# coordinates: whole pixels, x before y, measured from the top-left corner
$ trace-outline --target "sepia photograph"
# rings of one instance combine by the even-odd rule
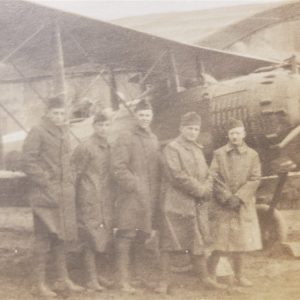
[[[102,300],[300,300],[300,1],[252,0],[0,0],[0,287],[0,300],[41,300],[45,299]]]

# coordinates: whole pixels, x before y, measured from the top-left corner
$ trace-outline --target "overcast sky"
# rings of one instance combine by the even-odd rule
[[[234,0],[230,1],[226,0],[200,0],[196,1],[182,0],[141,0],[137,1],[119,0],[118,1],[88,0],[30,0],[33,2],[37,2],[41,4],[53,7],[67,11],[73,12],[87,16],[104,20],[109,20],[121,18],[129,16],[168,12],[181,11],[189,11],[205,9],[218,7],[222,7],[245,4],[268,2],[278,2],[278,0]]]

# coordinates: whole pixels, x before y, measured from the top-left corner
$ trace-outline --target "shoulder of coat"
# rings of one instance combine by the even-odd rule
[[[111,146],[115,147],[116,146],[125,144],[125,145],[130,143],[134,135],[131,131],[127,130],[126,131],[122,131],[117,137],[115,140],[116,141],[111,142]]]
[[[28,135],[32,135],[30,136],[34,135],[37,136],[42,134],[43,133],[43,129],[41,125],[36,125],[32,127],[28,133]]]
[[[153,140],[158,142],[158,138],[157,138],[156,134],[155,134],[151,132],[150,135],[150,136]]]
[[[258,156],[258,152],[252,148],[247,145],[247,147],[246,145],[248,153],[254,156]]]
[[[91,146],[91,142],[89,137],[85,138],[79,143],[75,149],[80,150],[80,151],[89,150]]]
[[[226,152],[226,145],[223,146],[219,148],[214,151],[214,155],[220,155],[225,152]]]
[[[180,150],[180,145],[176,139],[174,140],[173,140],[170,142],[165,146],[165,150],[171,149],[169,150]]]

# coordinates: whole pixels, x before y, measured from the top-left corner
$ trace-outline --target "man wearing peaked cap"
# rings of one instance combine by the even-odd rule
[[[57,294],[50,290],[46,283],[46,265],[49,255],[49,251],[53,253],[55,267],[57,272],[56,285],[56,290],[82,291],[83,288],[76,285],[69,278],[66,261],[65,242],[76,240],[77,236],[76,211],[75,206],[73,174],[70,163],[71,155],[71,150],[69,134],[69,130],[66,125],[66,111],[62,99],[56,97],[48,99],[46,111],[39,124],[31,129],[24,142],[23,151],[24,172],[26,173],[31,184],[29,197],[33,213],[35,238],[34,245],[34,260],[35,292],[41,297],[55,297]]]
[[[119,284],[122,290],[133,294],[135,290],[130,284],[129,268],[131,264],[130,253],[132,248],[136,257],[135,262],[141,261],[141,256],[145,253],[144,244],[147,239],[154,234],[155,223],[154,221],[158,198],[160,177],[159,156],[159,146],[157,138],[152,132],[150,127],[153,117],[153,112],[151,104],[146,100],[142,99],[136,106],[134,111],[135,117],[135,124],[129,131],[122,134],[112,148],[112,153],[111,158],[113,175],[118,189],[115,214],[117,231],[116,236],[116,250],[117,268],[119,276]]]
[[[65,107],[65,103],[64,100],[60,97],[50,97],[52,98],[48,98],[48,101],[47,99],[46,104],[48,109],[57,108],[63,108]]]
[[[151,104],[148,100],[144,99],[141,99],[137,104],[135,108],[135,112],[142,110],[150,110],[152,111],[153,109]]]
[[[213,226],[215,243],[214,248],[215,250],[210,259],[210,270],[214,276],[218,262],[221,255],[231,256],[234,270],[236,283],[241,286],[250,286],[253,284],[243,276],[243,253],[260,249],[262,248],[260,231],[256,212],[255,199],[256,191],[259,185],[261,174],[261,167],[258,154],[246,144],[244,140],[246,136],[244,125],[241,120],[231,118],[228,123],[228,144],[215,151],[213,160],[211,166],[211,172],[214,179],[214,196],[216,208],[214,214]]]
[[[189,112],[182,116],[181,121],[181,126],[186,126],[193,125],[200,126],[201,124],[201,117],[195,112]]]
[[[232,117],[233,118],[231,118],[228,120],[227,131],[229,131],[234,128],[244,128],[244,125],[242,121],[238,119],[236,119]]]
[[[110,147],[107,140],[111,124],[109,115],[102,111],[94,115],[93,126],[94,132],[87,140],[78,145],[73,154],[72,161],[76,175],[76,196],[79,236],[80,241],[83,248],[83,252],[84,266],[87,277],[86,284],[87,288],[97,291],[104,290],[100,284],[106,285],[110,285],[108,280],[97,275],[96,261],[97,253],[102,256],[112,250],[112,218],[113,201],[111,193],[113,189],[111,182],[110,169]]]
[[[200,276],[200,280],[205,287],[219,289],[226,288],[219,284],[208,276],[206,256],[211,241],[208,220],[208,208],[211,197],[212,181],[208,171],[208,167],[202,151],[202,146],[196,143],[200,133],[201,123],[201,117],[195,112],[189,112],[181,117],[180,135],[166,146],[163,151],[164,165],[163,191],[165,191],[161,198],[163,199],[162,210],[161,242],[162,248],[162,268],[163,268],[161,284],[157,291],[161,293],[166,293],[169,285],[169,257],[172,252],[189,252],[196,269]]]

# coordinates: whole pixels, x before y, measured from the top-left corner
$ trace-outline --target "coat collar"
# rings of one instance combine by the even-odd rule
[[[139,125],[135,125],[134,129],[133,130],[134,133],[141,136],[148,137],[152,137],[153,135],[153,134],[150,128],[148,130],[146,129],[141,128]]]
[[[181,145],[187,149],[190,150],[194,148],[195,147],[200,148],[202,151],[203,147],[202,145],[197,143],[198,142],[190,142],[185,139],[184,139],[181,135],[177,137],[176,141]]]
[[[225,149],[227,153],[235,150],[241,154],[247,152],[248,148],[248,147],[245,142],[240,146],[238,147],[233,146],[231,143],[228,143],[225,147]]]
[[[99,137],[98,135],[94,133],[95,134],[92,134],[91,138],[93,142],[95,142],[96,145],[102,148],[107,148],[109,145],[107,141],[108,140],[102,137]]]

